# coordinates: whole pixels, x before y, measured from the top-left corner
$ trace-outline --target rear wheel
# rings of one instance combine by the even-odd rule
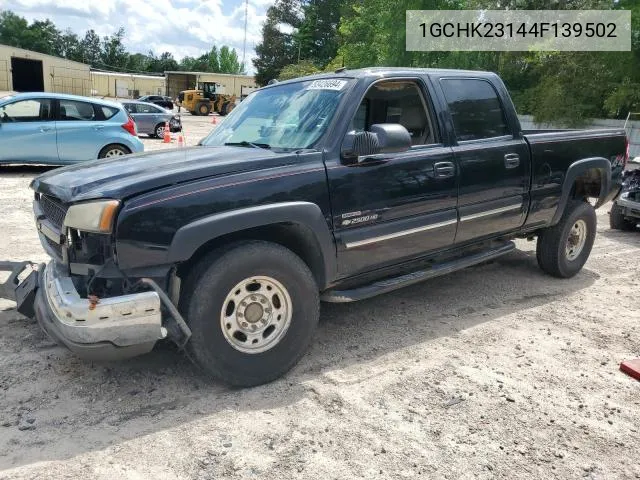
[[[538,236],[536,256],[540,268],[546,273],[559,278],[569,278],[575,275],[581,270],[589,256],[595,239],[597,222],[594,208],[588,202],[573,200],[567,205],[564,213],[559,223],[552,227],[543,230]]]
[[[160,123],[154,127],[154,136],[157,138],[162,138],[164,137],[164,133],[165,125],[164,123]]]
[[[637,223],[632,220],[628,220],[623,214],[623,210],[618,204],[614,202],[610,214],[610,228],[620,230],[627,231],[631,231],[635,229]]]
[[[266,242],[256,241],[236,245],[225,250],[213,253],[201,261],[188,277],[184,287],[185,296],[180,303],[193,334],[186,348],[190,356],[207,374],[230,385],[247,387],[262,384],[278,378],[294,366],[305,352],[317,325],[319,317],[319,295],[317,286],[307,265],[295,254],[282,246]]]
[[[121,145],[116,144],[108,145],[101,150],[97,158],[108,158],[122,156],[132,153],[128,148]]]

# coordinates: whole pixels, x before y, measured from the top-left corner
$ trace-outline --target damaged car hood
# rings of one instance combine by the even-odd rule
[[[37,192],[54,196],[66,203],[99,198],[125,199],[132,196],[164,187],[202,178],[285,165],[292,162],[296,153],[277,153],[266,149],[229,146],[213,147],[195,147],[158,151],[86,162],[50,171],[35,178],[30,185]]]

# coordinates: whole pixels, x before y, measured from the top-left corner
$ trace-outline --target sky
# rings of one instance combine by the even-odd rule
[[[125,45],[131,53],[147,53],[151,50],[158,55],[165,51],[171,52],[178,61],[185,56],[198,56],[207,51],[215,44],[220,48],[223,44],[235,48],[242,60],[243,48],[245,12],[245,0],[65,0],[0,0],[0,10],[10,10],[30,21],[49,19],[61,30],[70,29],[82,38],[87,30],[92,29],[101,37],[115,33],[121,25],[125,30]],[[254,46],[260,42],[262,24],[266,18],[266,10],[275,0],[249,0],[247,31],[247,71],[251,74],[255,72],[251,60],[255,55]]]

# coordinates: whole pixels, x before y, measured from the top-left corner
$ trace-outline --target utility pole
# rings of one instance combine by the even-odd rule
[[[245,0],[245,14],[244,35],[243,50],[242,65],[244,70],[246,71],[246,63],[245,65],[246,57],[246,51],[247,35],[248,13],[248,0]]]

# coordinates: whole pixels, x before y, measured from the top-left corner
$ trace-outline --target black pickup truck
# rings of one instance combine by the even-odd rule
[[[20,312],[35,316],[48,335],[78,354],[95,359],[123,358],[147,352],[162,338],[173,341],[210,375],[231,385],[248,386],[271,381],[288,371],[305,352],[318,322],[320,301],[350,303],[495,258],[514,249],[513,238],[537,238],[537,261],[544,272],[565,279],[579,272],[590,254],[596,231],[595,210],[618,194],[626,157],[626,137],[623,130],[523,132],[505,86],[496,74],[475,71],[376,68],[323,74],[274,84],[252,93],[196,147],[153,152],[80,164],[48,172],[33,180],[35,218],[41,242],[53,261],[37,267],[15,290]]]

